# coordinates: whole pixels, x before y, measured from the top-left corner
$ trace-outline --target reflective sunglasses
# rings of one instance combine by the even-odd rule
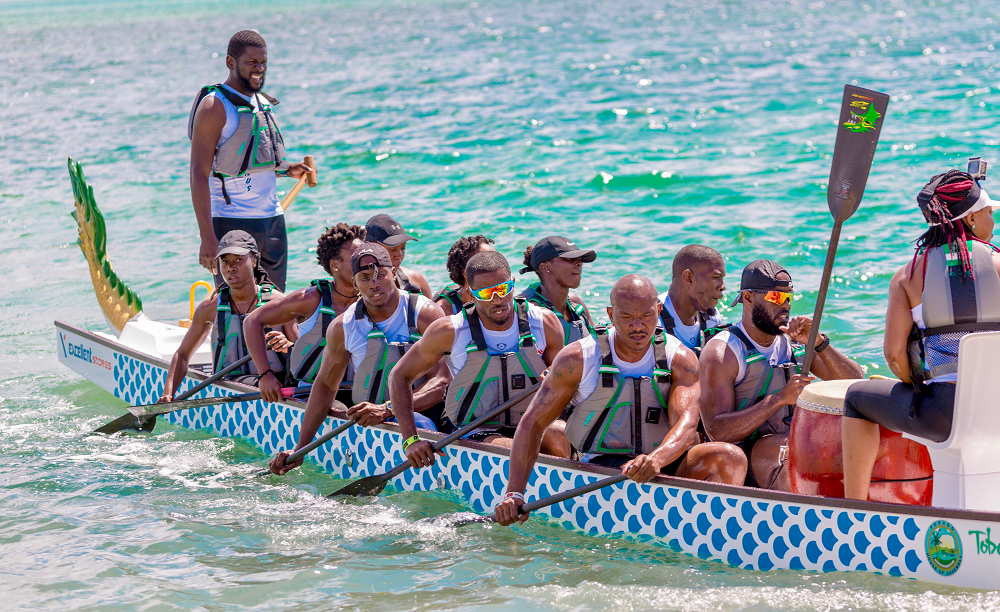
[[[777,305],[783,305],[786,301],[790,301],[793,297],[793,292],[788,292],[773,290],[764,292],[764,299],[767,301]]]
[[[515,281],[513,279],[493,286],[480,289],[469,289],[473,298],[480,301],[491,301],[495,295],[501,298],[505,297],[513,291]]]

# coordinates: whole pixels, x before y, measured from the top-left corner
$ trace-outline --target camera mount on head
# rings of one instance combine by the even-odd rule
[[[987,175],[988,163],[977,156],[969,159],[967,172],[974,180],[978,182],[985,179]]]

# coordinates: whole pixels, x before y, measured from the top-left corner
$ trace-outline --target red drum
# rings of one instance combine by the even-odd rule
[[[817,381],[805,387],[798,400],[789,435],[789,472],[792,492],[840,498],[844,498],[843,470],[841,440],[841,422],[847,388],[858,380]],[[929,506],[932,499],[933,475],[932,464],[926,447],[880,426],[880,445],[873,471],[869,497],[871,501]]]

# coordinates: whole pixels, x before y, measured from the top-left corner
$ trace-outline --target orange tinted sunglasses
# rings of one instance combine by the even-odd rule
[[[786,301],[790,301],[793,296],[793,292],[787,292],[771,290],[764,293],[764,299],[767,301],[777,305],[783,305]]]

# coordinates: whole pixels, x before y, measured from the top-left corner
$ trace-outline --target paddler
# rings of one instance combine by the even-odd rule
[[[311,442],[328,414],[349,364],[356,370],[352,391],[353,405],[347,415],[362,426],[371,426],[393,419],[397,410],[389,400],[388,376],[403,354],[414,351],[412,344],[437,320],[445,318],[441,308],[422,295],[397,289],[393,264],[389,254],[379,243],[365,242],[351,255],[351,267],[360,299],[334,320],[328,331],[320,369],[312,388],[304,415],[296,450]],[[414,422],[413,408],[417,410],[417,426],[431,430],[438,429],[433,419],[418,413],[422,411],[439,414],[451,374],[441,359],[426,369],[426,379],[410,388],[412,400],[407,406],[406,422],[412,427]],[[282,474],[301,464],[301,460],[290,464],[284,463],[290,452],[282,451],[269,464],[273,473]]]
[[[289,374],[298,383],[313,383],[320,366],[327,330],[335,318],[345,312],[358,299],[350,262],[352,254],[364,243],[365,227],[340,223],[325,231],[317,241],[317,261],[329,277],[313,280],[308,288],[300,289],[260,307],[248,316],[243,326],[245,341],[257,367],[261,370],[266,358],[266,338],[275,332],[264,333],[265,328],[281,325],[294,320],[298,327],[298,337],[289,353]],[[265,400],[275,402],[281,399],[281,381],[270,375],[262,378],[258,385]],[[353,370],[350,366],[343,382],[353,382]],[[342,401],[350,396],[350,390],[344,390]]]
[[[724,327],[723,319],[715,307],[724,294],[726,269],[723,258],[719,252],[709,247],[697,244],[684,246],[675,256],[672,263],[672,280],[668,291],[659,296],[661,303],[660,320],[665,332],[675,337],[699,356],[707,341]]]
[[[253,237],[242,230],[232,230],[223,236],[218,245],[216,264],[223,276],[224,283],[196,308],[189,328],[173,356],[166,376],[160,402],[171,401],[175,391],[187,373],[191,358],[210,331],[212,335],[213,359],[213,371],[218,372],[248,354],[243,328],[247,315],[271,300],[280,298],[282,294],[274,288],[260,264],[258,248]],[[267,355],[259,364],[252,362],[228,374],[227,379],[253,386],[257,385],[261,371],[266,376],[273,374],[280,382],[284,377],[284,361],[277,353],[286,353],[297,335],[294,321],[283,326],[283,332],[269,334]]]
[[[430,286],[424,275],[414,270],[402,266],[405,255],[407,241],[417,239],[407,233],[400,224],[387,214],[379,214],[370,218],[366,224],[366,240],[380,243],[389,254],[393,263],[397,286],[401,289],[413,293],[420,293],[429,298],[433,296]]]
[[[608,312],[613,328],[598,327],[595,334],[569,345],[561,351],[517,429],[510,455],[509,479],[505,499],[496,506],[495,517],[502,526],[527,520],[528,514],[518,515],[517,507],[525,502],[524,493],[539,451],[540,434],[569,406],[573,406],[566,428],[566,436],[587,462],[617,468],[637,483],[647,482],[660,474],[732,484],[743,483],[747,468],[746,456],[735,445],[718,442],[701,443],[697,428],[699,417],[698,357],[675,338],[658,327],[660,304],[654,284],[645,276],[630,274],[616,282],[611,292]]]
[[[782,469],[786,459],[788,434],[795,404],[802,389],[815,377],[800,372],[799,361],[804,355],[812,320],[804,315],[789,319],[793,288],[792,279],[787,271],[774,261],[763,259],[749,263],[743,271],[739,293],[730,306],[743,303],[742,319],[709,340],[700,358],[701,412],[705,430],[710,439],[737,444],[751,461],[746,482],[748,486],[785,491],[790,491],[788,470]],[[825,380],[859,378],[863,376],[862,367],[833,348],[826,334],[819,333],[811,373]]]
[[[267,68],[267,47],[261,35],[253,30],[242,30],[231,36],[225,60],[230,74],[224,83],[202,87],[192,106],[189,117],[188,136],[191,141],[190,178],[191,197],[201,237],[200,264],[216,275],[217,287],[223,279],[215,264],[215,255],[219,238],[235,228],[253,235],[261,250],[260,261],[272,283],[279,291],[284,291],[287,261],[287,240],[283,212],[277,196],[277,175],[297,178],[311,169],[303,162],[289,163],[273,111],[278,101],[262,92]]]
[[[899,380],[868,380],[855,383],[847,391],[842,429],[845,497],[864,500],[868,497],[871,476],[880,441],[879,426],[940,443],[950,437],[955,400],[960,338],[969,333],[1000,330],[1000,252],[991,242],[994,226],[993,214],[1000,204],[990,199],[971,174],[954,170],[933,177],[916,198],[929,228],[917,239],[914,260],[900,268],[890,281],[884,345],[886,363]]]
[[[411,464],[417,468],[434,464],[430,441],[419,439],[411,417],[415,401],[410,390],[413,382],[435,367],[444,357],[453,377],[446,399],[445,412],[450,424],[459,428],[525,392],[534,385],[562,347],[562,330],[554,314],[514,296],[514,281],[506,257],[495,251],[480,252],[469,259],[465,272],[474,303],[457,314],[437,321],[399,362],[390,375],[390,391],[404,441],[404,451]],[[530,402],[530,396],[511,407],[485,426],[467,436],[473,440],[509,448],[520,417]],[[559,428],[551,427],[546,432],[541,446],[547,454],[568,458],[570,453],[569,445]]]
[[[473,302],[465,277],[464,269],[469,259],[474,255],[480,252],[496,250],[492,247],[493,240],[482,235],[462,237],[454,243],[448,252],[447,261],[447,268],[450,278],[453,282],[442,289],[434,298],[448,316],[454,315],[461,311],[464,305]]]
[[[594,326],[589,311],[581,298],[571,290],[579,287],[582,280],[583,264],[595,261],[597,254],[594,250],[581,249],[573,242],[563,236],[549,236],[524,250],[524,265],[519,274],[535,272],[540,280],[528,286],[522,294],[529,302],[551,311],[558,317],[564,332],[564,345],[569,344],[594,333]]]

